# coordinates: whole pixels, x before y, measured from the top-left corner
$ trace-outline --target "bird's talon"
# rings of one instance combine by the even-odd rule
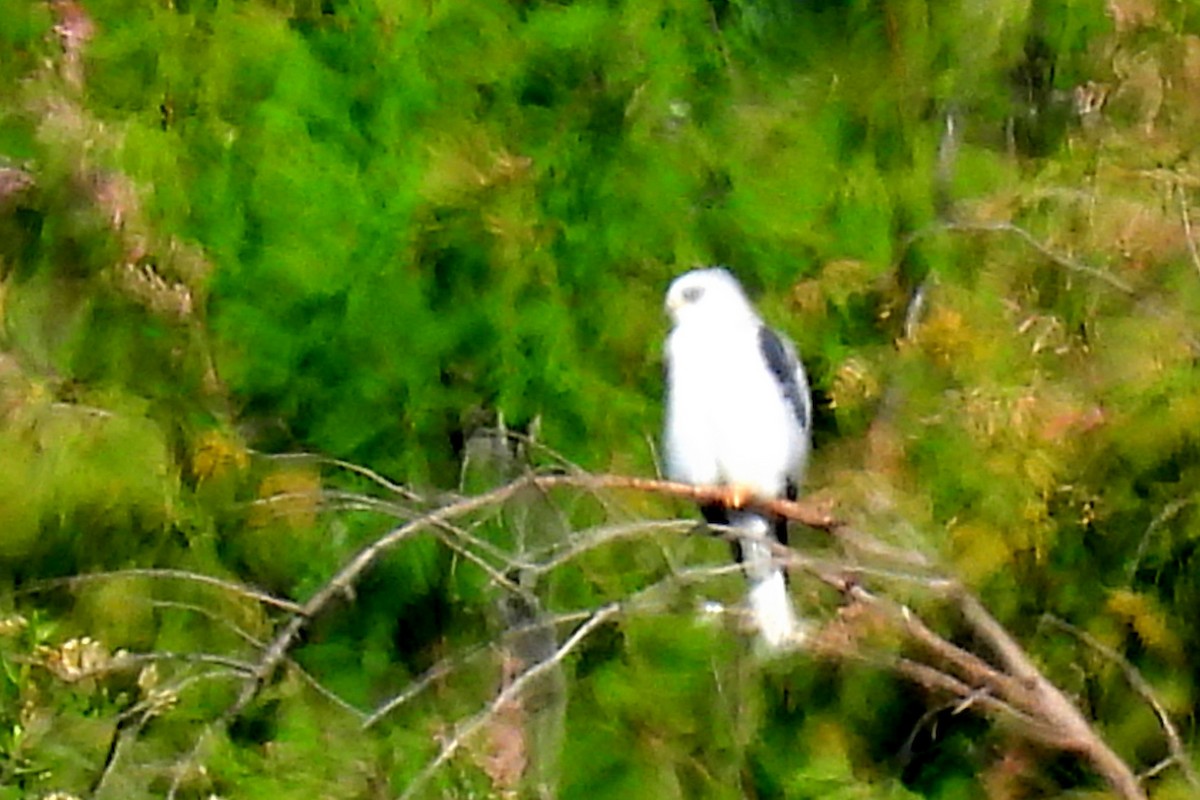
[[[739,485],[732,485],[728,491],[728,504],[730,508],[737,509],[743,509],[748,505],[753,495],[752,491],[748,487]]]

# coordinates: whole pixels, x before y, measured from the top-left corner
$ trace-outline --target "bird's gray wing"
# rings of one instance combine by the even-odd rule
[[[801,430],[807,432],[811,422],[811,399],[806,375],[791,343],[767,326],[763,324],[759,330],[759,344],[762,355],[766,364],[778,383],[785,399],[789,405]]]

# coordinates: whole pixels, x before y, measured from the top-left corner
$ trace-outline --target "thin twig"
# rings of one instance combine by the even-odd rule
[[[1163,525],[1168,522],[1193,503],[1192,497],[1177,498],[1166,505],[1144,531],[1133,556],[1126,570],[1126,584],[1132,588],[1136,576],[1137,570],[1155,532]]]
[[[367,713],[355,706],[332,690],[324,685],[298,663],[289,657],[284,663],[291,669],[311,688],[324,698],[361,723],[367,718]]]
[[[552,546],[531,554],[528,561],[522,566],[535,574],[547,574],[583,554],[609,543],[631,537],[653,532],[683,533],[696,528],[698,523],[692,520],[667,520],[604,526],[574,533],[566,546]]]
[[[244,642],[259,650],[264,646],[263,642],[228,619],[210,609],[198,604],[179,601],[165,600],[151,600],[150,605],[155,608],[160,608],[187,611],[204,617],[210,621],[227,629]]]
[[[174,601],[164,601],[156,600],[152,602],[153,607],[183,610],[198,614],[228,629],[247,644],[260,650],[265,646],[264,642],[224,617],[203,606],[196,604]],[[295,660],[288,658],[285,663],[306,683],[319,694],[349,714],[361,720],[367,717],[365,713],[327,687]],[[235,674],[243,675],[244,671]]]
[[[389,480],[377,472],[361,465],[333,458],[321,458],[322,463],[326,463],[357,474],[367,478],[378,485],[398,495],[411,502],[418,503],[423,503],[427,501],[423,496],[400,484]]]
[[[1053,626],[1070,634],[1120,668],[1132,689],[1151,707],[1163,730],[1172,759],[1178,763],[1188,783],[1195,788],[1200,788],[1200,781],[1183,745],[1181,738],[1166,709],[1158,698],[1153,688],[1136,667],[1121,654],[1085,631],[1055,616],[1047,614],[1041,619]]]
[[[303,607],[293,602],[267,593],[244,584],[199,573],[175,569],[146,568],[87,573],[66,577],[35,581],[15,591],[17,595],[39,593],[63,587],[72,588],[85,583],[133,578],[144,578],[181,580],[213,586],[243,597],[296,614],[303,613]]]
[[[620,612],[620,604],[614,603],[600,609],[590,616],[555,652],[553,656],[530,667],[498,694],[488,707],[458,727],[453,735],[443,745],[437,757],[422,769],[400,796],[400,800],[411,800],[429,780],[462,746],[468,739],[496,715],[498,711],[519,696],[530,682],[556,667],[597,627]]]
[[[434,535],[449,549],[460,555],[484,571],[495,585],[500,586],[516,595],[527,596],[528,592],[467,547],[457,541],[454,526],[445,526],[440,524],[435,527]]]
[[[1080,712],[1061,691],[1042,675],[1022,648],[974,596],[964,591],[957,596],[959,608],[975,633],[987,641],[1012,676],[1026,685],[1040,703],[1041,716],[1050,722],[1062,732],[1062,747],[1077,753],[1087,760],[1097,772],[1107,780],[1113,790],[1126,800],[1145,800],[1146,796],[1131,768],[1105,743]]]
[[[161,696],[143,699],[121,713],[117,718],[106,758],[97,777],[93,782],[90,796],[94,798],[102,796],[106,783],[115,771],[128,742],[135,740],[147,723],[157,714],[162,701]],[[237,670],[221,669],[188,676],[172,684],[168,690],[176,697],[191,685],[200,681],[241,678],[243,673]]]
[[[511,569],[519,568],[524,566],[521,561],[490,542],[476,536],[466,529],[447,522],[442,522],[437,525],[444,531],[462,540],[465,544],[475,547],[501,562]]]
[[[1186,243],[1194,266],[1199,273],[1200,271],[1200,253],[1197,249],[1190,219],[1189,207],[1186,190],[1181,186],[1177,185],[1176,188],[1179,193],[1180,199],[1181,213],[1184,229]]]
[[[246,675],[253,674],[255,665],[250,662],[218,654],[202,653],[189,653],[162,651],[135,653],[122,652],[113,657],[107,668],[96,670],[96,674],[132,668],[146,664],[168,661],[177,661],[186,663],[219,666]]]
[[[1024,242],[1050,261],[1069,270],[1091,276],[1124,293],[1131,295],[1135,293],[1133,287],[1119,278],[1101,269],[1078,261],[1055,251],[1043,244],[1025,229],[1011,222],[939,222],[916,231],[909,236],[904,249],[919,239],[936,232],[952,231],[965,232],[991,232],[1012,234]]]
[[[390,699],[365,716],[361,726],[364,730],[374,726],[385,717],[423,692],[431,685],[447,675],[460,664],[482,651],[484,647],[478,647],[454,659],[442,659],[427,670],[417,679],[409,684],[404,691]]]
[[[251,450],[256,456],[273,461],[303,461],[334,466],[364,477],[384,489],[398,495],[411,502],[420,503],[425,503],[426,499],[421,495],[402,485],[388,479],[377,472],[367,467],[338,459],[310,453],[293,453],[271,454]]]

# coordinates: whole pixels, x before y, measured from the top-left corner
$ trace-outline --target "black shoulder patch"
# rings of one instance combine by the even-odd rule
[[[759,345],[766,364],[780,385],[780,389],[792,409],[801,428],[807,430],[809,426],[808,399],[801,396],[802,389],[796,378],[796,371],[799,365],[795,356],[791,353],[778,334],[765,324],[759,328]]]

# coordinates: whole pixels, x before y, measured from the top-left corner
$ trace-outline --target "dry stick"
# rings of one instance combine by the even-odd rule
[[[1008,671],[1004,675],[973,655],[965,653],[932,632],[906,608],[902,609],[905,629],[909,634],[995,693],[982,692],[939,669],[906,659],[897,659],[892,666],[897,672],[929,688],[952,693],[995,713],[1001,713],[1018,721],[1025,734],[1049,746],[1075,753],[1089,762],[1123,800],[1146,800],[1136,776],[1125,762],[1113,752],[1070,701],[1035,668],[1022,649],[974,597],[960,588],[953,592],[966,619],[976,633],[989,643]],[[851,587],[855,599],[888,610],[883,601],[860,587]]]
[[[551,669],[557,667],[574,648],[594,629],[620,611],[620,604],[614,603],[601,608],[593,614],[555,651],[554,655],[529,668],[498,694],[488,707],[457,728],[454,734],[442,747],[437,757],[424,768],[408,786],[398,800],[411,800],[439,768],[449,760],[465,741],[496,715],[500,709],[517,698],[529,683]]]
[[[567,486],[593,490],[608,489],[626,489],[642,492],[671,496],[700,503],[730,502],[730,490],[725,487],[697,486],[676,482],[616,475],[550,475],[527,479],[536,486],[545,489]],[[747,504],[746,508],[784,517],[818,529],[830,531],[842,525],[827,510],[814,503],[781,499],[762,500],[756,498]]]
[[[468,660],[485,648],[480,646],[457,658],[450,658],[442,659],[425,672],[414,682],[409,684],[403,692],[391,698],[364,718],[361,726],[364,730],[373,726],[396,709],[406,704],[413,698],[425,691],[434,682],[444,677],[456,668],[458,664]]]
[[[312,462],[334,466],[362,476],[384,489],[397,495],[411,502],[420,503],[426,502],[424,497],[398,483],[391,481],[377,472],[366,467],[338,459],[310,453],[289,453],[273,454],[250,450],[255,456],[274,461],[299,461]]]
[[[401,485],[387,479],[378,473],[368,468],[344,460],[322,457],[322,462],[338,467],[365,477],[379,485],[411,502],[425,503],[424,497]]]
[[[296,614],[303,614],[303,608],[294,602],[283,599],[241,583],[183,570],[151,568],[153,569],[130,569],[89,573],[67,577],[37,581],[21,588],[14,593],[19,595],[45,591],[63,587],[72,588],[79,584],[107,580],[116,580],[124,578],[159,578],[183,580],[214,586],[240,596]]]
[[[1170,756],[1161,760],[1151,767],[1138,775],[1139,782],[1144,784],[1147,781],[1155,777],[1173,765],[1177,763],[1174,756]]]
[[[141,653],[121,653],[113,657],[107,668],[95,670],[92,674],[97,674],[126,669],[140,665],[169,661],[178,661],[191,664],[199,664],[219,666],[246,675],[252,674],[255,666],[253,663],[217,654],[203,653],[183,653],[160,651]]]
[[[933,667],[907,658],[898,657],[883,661],[883,664],[909,680],[922,686],[931,691],[948,694],[962,701],[955,707],[961,710],[976,704],[989,714],[1003,721],[1007,720],[1015,724],[1020,730],[1049,744],[1058,741],[1056,731],[1041,720],[1016,708],[1004,700],[961,681]]]
[[[1019,645],[974,596],[964,591],[959,591],[956,598],[961,611],[972,628],[987,641],[1012,676],[1026,685],[1038,701],[1042,717],[1061,731],[1063,748],[1077,753],[1090,763],[1095,770],[1108,781],[1110,787],[1126,800],[1145,800],[1146,796],[1133,771],[1100,737],[1080,712],[1061,691],[1043,676]]]
[[[264,642],[222,616],[203,606],[195,604],[176,601],[165,601],[155,600],[150,603],[155,607],[183,610],[198,614],[213,622],[226,628],[247,644],[259,650],[264,649]],[[365,713],[324,685],[298,663],[289,658],[284,661],[299,677],[319,694],[349,714],[361,720],[367,717]]]
[[[1132,688],[1150,706],[1157,717],[1164,732],[1171,755],[1167,762],[1173,761],[1178,764],[1187,782],[1195,788],[1200,788],[1200,781],[1183,745],[1177,730],[1166,709],[1159,700],[1153,688],[1136,667],[1123,656],[1088,633],[1062,619],[1046,614],[1042,618],[1050,624],[1069,633],[1119,667]]]
[[[493,583],[504,588],[513,594],[524,597],[529,597],[529,592],[515,583],[486,561],[467,547],[455,540],[456,530],[454,526],[449,526],[450,530],[446,530],[442,525],[437,525],[434,535],[449,549],[458,554],[485,572]]]
[[[1133,556],[1126,570],[1126,583],[1132,589],[1138,569],[1152,538],[1158,529],[1178,515],[1180,511],[1192,504],[1194,500],[1190,498],[1177,498],[1166,505],[1144,531]]]
[[[411,509],[391,501],[385,500],[360,493],[330,490],[322,490],[319,494],[322,506],[335,510],[355,510],[370,511],[384,515],[400,521],[408,521],[424,511]],[[289,499],[312,497],[303,493],[279,493],[255,502],[265,502]]]
[[[93,782],[89,796],[94,799],[101,796],[110,777],[116,771],[122,754],[127,744],[137,738],[147,722],[157,715],[155,707],[160,701],[154,698],[146,698],[138,702],[118,715],[106,757],[99,774]],[[228,679],[240,678],[245,673],[235,670],[216,670],[186,677],[173,684],[166,690],[177,696],[192,684],[207,680]],[[133,724],[129,726],[131,719]]]
[[[437,524],[443,531],[460,539],[464,542],[486,553],[504,564],[510,569],[515,569],[524,566],[522,562],[500,548],[489,542],[474,535],[464,528],[444,522]]]
[[[492,647],[492,643],[477,645],[465,652],[444,658],[428,669],[400,693],[384,702],[363,718],[362,726],[364,730],[374,726],[391,713],[407,703],[426,690],[429,686]],[[547,625],[555,625],[586,620],[594,614],[594,609],[584,611],[568,612],[509,629],[506,633],[519,634]]]
[[[1023,228],[1011,222],[939,222],[910,234],[905,244],[905,249],[915,241],[931,233],[939,231],[1008,233],[1016,236],[1049,260],[1069,270],[1093,277],[1126,294],[1135,294],[1134,288],[1119,278],[1096,267],[1082,263],[1056,252],[1040,242],[1033,235]]]
[[[718,487],[704,487],[621,476],[552,475],[526,477],[487,493],[450,504],[392,530],[361,551],[304,604],[267,648],[237,699],[222,716],[222,725],[240,713],[253,699],[267,678],[276,670],[310,619],[321,611],[338,595],[349,593],[354,583],[385,550],[431,527],[439,527],[454,518],[488,506],[500,504],[528,486],[542,490],[570,486],[592,490],[625,489],[669,495],[701,502],[729,502],[729,490]],[[1038,712],[1038,720],[1024,726],[1031,735],[1083,756],[1124,800],[1144,800],[1145,796],[1128,766],[1099,738],[1071,702],[1039,673],[1019,646],[977,600],[950,581],[946,592],[956,598],[967,621],[994,649],[1012,677],[1025,686]],[[810,504],[784,500],[752,501],[751,508],[795,520],[837,534],[851,530],[826,511]],[[987,708],[996,700],[933,668],[901,660],[897,662],[898,671],[922,683],[957,687],[958,696]],[[553,659],[529,670],[496,699],[489,711],[516,695],[539,670],[548,669],[601,620],[596,616],[580,627]],[[459,733],[418,779],[423,781],[459,747],[465,734],[475,730],[489,717],[486,710]],[[845,581],[834,576],[825,576],[832,585],[845,587]],[[174,797],[183,773],[178,773],[169,796]],[[616,612],[616,605],[601,610],[607,617]],[[1005,704],[1005,713],[1021,713]],[[203,740],[197,742],[192,755],[199,751]],[[409,797],[416,784],[405,793]]]
[[[604,526],[583,531],[572,535],[573,541],[564,547],[551,546],[537,551],[530,556],[528,561],[520,566],[536,575],[548,573],[579,556],[602,545],[641,534],[659,531],[674,533],[682,533],[697,527],[697,522],[690,520],[672,520],[670,521],[654,521]]]
[[[1200,253],[1198,253],[1197,248],[1193,234],[1186,190],[1181,186],[1177,184],[1176,188],[1180,196],[1181,213],[1187,247],[1194,265],[1199,273],[1200,271]]]
[[[364,729],[372,727],[392,712],[407,703],[426,689],[435,681],[445,676],[492,645],[479,645],[464,653],[443,659],[431,667],[399,694],[389,699],[364,718],[362,725]],[[623,602],[624,607],[637,606],[644,609],[649,606],[638,601],[639,597],[651,594],[671,583],[681,584],[741,572],[741,566],[734,564],[728,564],[723,566],[689,569],[673,572],[669,577],[650,586]],[[505,632],[510,635],[519,634],[549,625],[560,625],[589,619],[603,608],[555,614],[528,624],[514,627]]]
[[[65,682],[74,683],[92,678],[105,676],[116,672],[129,670],[141,665],[169,661],[178,661],[191,664],[199,664],[220,666],[246,676],[253,675],[255,667],[254,663],[218,654],[206,653],[184,653],[161,651],[140,653],[119,652],[100,665],[85,670],[73,671],[66,675],[44,659],[19,655],[11,657],[14,662],[45,668]]]
[[[853,598],[887,614],[897,626],[906,631],[908,635],[935,656],[950,665],[975,687],[982,686],[1015,707],[1033,715],[1038,713],[1037,703],[1024,686],[1010,676],[1004,674],[977,656],[958,647],[936,634],[908,607],[900,606],[873,594],[858,586],[853,586],[850,593]]]
[[[182,601],[162,600],[149,600],[150,605],[155,608],[186,611],[200,615],[212,622],[225,628],[247,644],[257,649],[261,649],[264,645],[262,641],[225,617],[202,605]]]

